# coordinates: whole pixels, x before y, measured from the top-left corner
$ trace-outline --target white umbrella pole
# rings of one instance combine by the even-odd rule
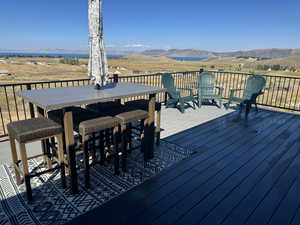
[[[88,73],[96,86],[100,87],[105,86],[108,79],[108,68],[106,55],[104,47],[103,34],[103,28],[102,5],[102,0],[88,0],[89,2],[88,15],[89,13],[89,32],[90,36],[89,41],[89,54]]]

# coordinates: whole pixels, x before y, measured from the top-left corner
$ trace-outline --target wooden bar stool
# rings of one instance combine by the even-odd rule
[[[9,123],[7,126],[11,147],[11,151],[13,163],[15,169],[16,177],[16,182],[18,185],[21,184],[21,180],[20,173],[24,176],[28,202],[32,202],[32,191],[30,181],[30,179],[36,176],[39,176],[45,173],[51,172],[57,169],[60,169],[61,175],[61,182],[64,189],[66,185],[65,173],[63,149],[62,132],[63,132],[61,125],[49,119],[41,117],[43,118],[36,118]],[[35,173],[30,173],[28,165],[28,160],[39,157],[44,156],[44,154],[34,155],[36,156],[28,157],[27,154],[25,144],[37,141],[48,139],[56,136],[58,143],[57,155],[51,155],[47,154],[46,156],[52,159],[57,162],[57,166],[53,168],[45,170],[41,172]],[[16,145],[15,141],[19,142],[19,149],[21,160],[18,159],[18,155],[16,149]],[[19,165],[21,161],[23,165],[23,171]]]
[[[143,110],[132,110],[130,111],[124,112],[117,115],[115,117],[121,120],[121,129],[122,149],[122,169],[125,173],[127,169],[127,152],[131,150],[132,149],[128,148],[128,143],[131,143],[131,140],[128,140],[129,137],[128,132],[130,132],[130,124],[136,121],[142,121],[140,122],[144,124],[145,120],[148,116],[148,112],[147,112]],[[142,148],[144,147],[144,143],[141,144]],[[146,156],[145,152],[144,151],[144,156]],[[144,139],[142,137],[142,143]]]
[[[85,177],[85,184],[86,188],[90,188],[90,170],[89,155],[88,142],[90,137],[95,133],[96,133],[109,129],[113,129],[113,142],[114,166],[114,174],[117,175],[119,174],[119,153],[117,140],[117,136],[119,128],[120,123],[121,121],[117,118],[109,116],[103,116],[101,117],[81,122],[79,125],[79,132],[82,137],[82,150],[84,155]],[[101,159],[105,155],[101,152]],[[100,150],[102,151],[103,149]]]
[[[72,111],[73,124],[73,128],[75,132],[79,133],[79,126],[80,122],[87,120],[93,119],[99,117],[99,113],[92,111],[79,107],[73,107],[75,106],[71,107],[70,106],[69,110]],[[63,127],[64,125],[63,118],[63,114],[64,116],[63,110],[60,109],[58,110],[49,111],[48,114],[48,118],[58,123]],[[96,147],[94,143],[93,145],[93,150],[94,152],[96,151]],[[53,147],[54,145],[55,147],[55,142],[51,141]],[[66,162],[66,167],[69,171],[69,167]],[[63,135],[63,140],[65,144],[65,142],[64,137]],[[95,144],[95,139],[93,141]],[[93,153],[93,158],[94,156],[94,154]]]
[[[161,103],[157,102],[155,104],[156,117],[155,121],[155,128],[156,144],[157,146],[160,144],[160,140],[161,122]],[[148,101],[144,99],[139,99],[141,100],[136,100],[127,102],[126,101],[125,106],[133,109],[139,109],[143,110],[148,111]]]

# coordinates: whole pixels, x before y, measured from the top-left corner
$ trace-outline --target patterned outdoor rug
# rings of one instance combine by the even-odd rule
[[[78,216],[99,206],[107,202],[113,198],[127,191],[153,177],[165,169],[194,153],[190,150],[186,150],[173,144],[161,140],[161,146],[155,150],[155,158],[147,163],[146,169],[144,165],[142,153],[138,150],[133,151],[129,156],[128,161],[128,173],[123,173],[119,176],[114,176],[112,163],[104,166],[96,165],[91,168],[91,180],[92,188],[87,190],[84,186],[84,180],[82,171],[79,172],[80,192],[76,195],[71,195],[70,189],[62,189],[61,186],[59,172],[51,174],[47,174],[33,178],[31,182],[33,190],[33,203],[29,205],[26,203],[25,190],[24,184],[17,186],[14,177],[14,171],[11,165],[4,165],[0,166],[0,196],[1,200],[0,209],[0,224],[63,224]],[[30,168],[37,170],[42,166],[41,161],[30,160]]]

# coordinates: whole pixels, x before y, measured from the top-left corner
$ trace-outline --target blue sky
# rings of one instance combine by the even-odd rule
[[[300,47],[300,0],[294,0],[173,0],[104,0],[103,4],[104,10],[104,39],[107,47],[138,50],[150,48],[192,48],[217,51],[228,51],[261,48],[295,48]],[[77,50],[87,49],[88,26],[87,21],[87,0],[0,0],[0,49],[37,49],[56,48]]]

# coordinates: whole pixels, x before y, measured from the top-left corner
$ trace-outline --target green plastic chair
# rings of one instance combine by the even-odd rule
[[[245,118],[248,119],[248,115],[252,106],[253,103],[254,105],[255,103],[256,111],[258,111],[257,104],[256,100],[258,96],[263,94],[263,87],[264,89],[266,83],[266,79],[263,76],[259,75],[251,75],[247,80],[245,89],[231,89],[230,91],[230,95],[228,105],[232,104],[230,103],[232,102],[236,102],[240,104],[240,113],[242,112],[244,104],[246,107]],[[242,97],[237,97],[235,93],[239,91],[244,91]]]
[[[193,109],[195,109],[196,100],[195,99],[193,95],[193,90],[190,88],[176,88],[174,84],[174,79],[171,74],[163,74],[162,77],[162,81],[163,85],[167,90],[167,94],[169,98],[166,102],[166,106],[167,108],[172,107],[179,107],[179,109],[183,114],[185,110],[185,105],[191,106],[190,103],[191,101],[193,104]],[[189,93],[185,97],[183,94],[184,91]]]
[[[215,85],[215,77],[212,73],[208,72],[202,72],[198,77],[198,105],[200,108],[202,104],[202,100],[206,99],[208,100],[212,100],[213,103],[216,104],[215,100],[219,100],[220,109],[222,106],[222,101],[224,88],[220,87]]]

